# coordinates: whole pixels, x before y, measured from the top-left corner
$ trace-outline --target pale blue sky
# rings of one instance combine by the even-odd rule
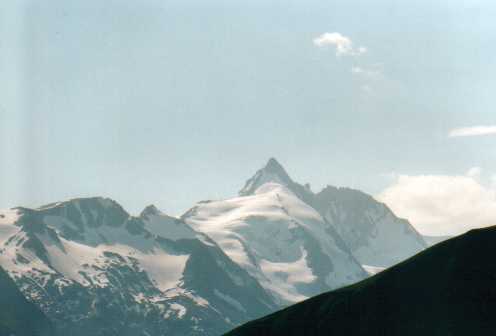
[[[296,181],[310,182],[316,191],[326,184],[355,187],[375,195],[391,184],[389,173],[458,175],[477,165],[487,172],[496,172],[495,136],[447,137],[453,128],[496,124],[494,93],[496,78],[495,47],[496,35],[496,5],[489,1],[198,1],[14,1],[0,4],[0,151],[0,208],[22,205],[35,206],[72,197],[101,195],[114,198],[134,214],[151,202],[172,214],[180,214],[199,200],[232,196],[270,156],[277,157]],[[359,56],[336,55],[334,46],[317,47],[312,40],[325,32],[338,32],[352,40],[355,47],[366,46],[367,52]],[[352,73],[352,67],[363,69],[361,73]]]

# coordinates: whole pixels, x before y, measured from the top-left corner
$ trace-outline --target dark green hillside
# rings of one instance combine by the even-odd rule
[[[0,336],[8,336],[12,335],[19,336],[52,336],[53,332],[51,324],[42,312],[34,305],[27,301],[4,270],[0,267]]]
[[[434,246],[402,263],[359,283],[315,297],[263,318],[253,321],[230,332],[228,336],[303,335],[307,336],[318,335],[398,335],[407,336],[440,335],[496,335],[496,233],[496,227],[472,231]]]

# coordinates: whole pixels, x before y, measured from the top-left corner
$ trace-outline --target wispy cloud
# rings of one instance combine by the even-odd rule
[[[474,136],[478,136],[496,134],[496,125],[492,125],[488,126],[481,126],[467,127],[457,128],[450,131],[449,136],[450,137],[457,137]]]
[[[362,92],[368,96],[374,95],[374,91],[373,87],[376,82],[384,79],[382,69],[382,65],[379,63],[363,66],[364,59],[357,57],[368,52],[367,48],[363,46],[355,46],[354,42],[349,37],[337,32],[326,32],[313,39],[313,44],[320,48],[330,47],[334,49],[337,57],[345,56],[349,56],[353,57],[353,65],[351,68],[351,74],[357,78],[357,81]],[[349,64],[352,62],[346,62],[343,64]]]
[[[360,55],[368,51],[366,48],[362,46],[355,48],[352,41],[349,37],[343,35],[337,32],[330,33],[326,32],[313,39],[313,43],[318,47],[332,46],[336,48],[336,55],[339,56],[343,55],[356,56]]]

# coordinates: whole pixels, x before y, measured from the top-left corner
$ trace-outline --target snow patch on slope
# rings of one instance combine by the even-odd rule
[[[17,210],[13,209],[9,210],[4,210],[0,211],[0,246],[11,236],[18,232],[20,229],[19,227],[14,225],[16,223],[20,216]]]
[[[313,274],[311,269],[308,265],[306,259],[307,253],[301,246],[301,258],[293,262],[272,262],[265,260],[260,260],[260,267],[262,271],[269,280],[267,285],[270,290],[277,293],[287,301],[290,302],[297,302],[305,299],[308,297],[298,293],[296,289],[298,284],[304,283],[309,284],[316,280],[317,277]]]
[[[14,241],[8,246],[3,246],[3,251],[0,255],[0,263],[11,272],[21,274],[30,272],[34,269],[50,274],[57,272],[64,276],[68,280],[76,282],[84,286],[94,285],[104,287],[108,285],[106,266],[111,263],[113,258],[117,258],[117,262],[133,266],[136,265],[145,272],[162,292],[177,286],[183,274],[186,263],[189,258],[188,254],[178,255],[170,254],[155,244],[153,239],[147,240],[143,237],[126,235],[123,228],[115,228],[102,227],[94,229],[100,233],[115,239],[120,236],[122,243],[115,240],[110,244],[99,243],[97,247],[59,237],[56,241],[48,233],[36,234],[46,250],[49,263],[49,267],[29,249],[18,247],[16,243],[27,240],[25,232],[7,232],[14,234]],[[51,216],[45,222],[52,224],[62,219]],[[28,262],[17,262],[19,255]],[[0,232],[4,231],[4,225],[0,225]],[[16,225],[10,227],[19,229]]]
[[[387,268],[382,267],[366,265],[362,265],[362,267],[366,270],[369,275],[374,275],[381,272],[385,270]]]
[[[19,219],[20,215],[18,210],[16,209],[9,209],[7,210],[0,210],[0,225],[11,225],[13,224]]]
[[[188,311],[187,310],[184,306],[177,303],[173,303],[171,304],[170,305],[170,309],[164,316],[165,319],[169,318],[173,314],[177,315],[177,318],[182,319],[186,313]]]
[[[150,254],[140,256],[138,259],[142,268],[147,273],[149,277],[153,279],[157,286],[161,291],[165,291],[168,289],[176,287],[182,277],[186,263],[189,258],[189,255],[168,255],[162,252]]]

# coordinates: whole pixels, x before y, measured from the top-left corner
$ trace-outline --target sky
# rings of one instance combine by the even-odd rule
[[[168,0],[50,1],[13,0],[0,5],[0,209],[21,205],[33,207],[70,198],[101,195],[115,199],[135,215],[151,202],[169,214],[179,215],[200,200],[232,197],[269,157],[276,157],[297,182],[309,182],[316,191],[328,184],[358,188],[387,203],[398,215],[408,218],[422,233],[435,235],[458,234],[472,227],[496,224],[496,120],[494,94],[496,79],[496,20],[496,4],[491,1],[355,1],[278,1]]]

